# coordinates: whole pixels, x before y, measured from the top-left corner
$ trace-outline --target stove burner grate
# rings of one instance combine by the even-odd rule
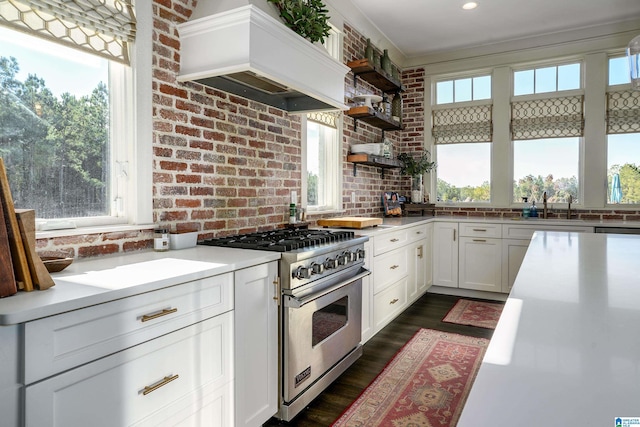
[[[342,231],[310,230],[306,229],[300,230],[275,230],[209,239],[200,243],[204,245],[275,251],[280,252],[284,252],[316,246],[320,246],[337,242],[350,240],[354,238],[354,232],[350,231]]]

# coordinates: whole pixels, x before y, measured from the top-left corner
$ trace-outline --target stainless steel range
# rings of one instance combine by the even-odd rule
[[[362,353],[361,339],[362,287],[362,278],[371,273],[364,268],[364,244],[369,237],[356,236],[350,231],[337,231],[301,229],[283,229],[208,240],[202,244],[283,252],[279,266],[280,271],[282,300],[280,318],[281,400],[278,418],[289,421],[353,363]]]

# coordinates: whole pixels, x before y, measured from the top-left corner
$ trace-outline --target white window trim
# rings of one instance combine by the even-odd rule
[[[314,214],[318,214],[339,213],[344,211],[342,198],[343,180],[343,155],[342,151],[343,131],[343,116],[341,113],[336,120],[336,137],[335,152],[331,156],[337,173],[335,175],[336,179],[333,185],[331,198],[332,202],[330,206],[311,207],[308,205],[307,194],[308,189],[307,176],[307,157],[308,153],[307,148],[307,119],[305,114],[301,116],[302,145],[301,150],[301,173],[302,177],[301,181],[301,206],[307,210],[307,213]]]
[[[79,218],[68,218],[62,220],[71,222],[76,228],[41,231],[36,232],[36,238],[44,238],[152,228],[153,217],[152,122],[152,45],[153,15],[151,2],[137,1],[135,5],[137,21],[137,32],[136,41],[131,48],[131,68],[112,63],[109,72],[119,74],[118,78],[110,79],[118,83],[110,86],[110,95],[112,122],[117,124],[112,127],[111,139],[120,142],[112,145],[112,159],[126,166],[126,181],[119,183],[127,189],[119,216],[110,216]],[[120,174],[116,167],[113,161],[112,185],[116,185]],[[42,227],[44,221],[39,221],[38,226]]]

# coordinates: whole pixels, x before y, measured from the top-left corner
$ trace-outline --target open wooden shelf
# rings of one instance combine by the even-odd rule
[[[354,125],[357,129],[357,120],[360,120],[373,126],[385,130],[401,130],[402,126],[400,122],[394,120],[370,107],[364,106],[350,108],[345,114],[348,116],[353,118],[356,122]]]
[[[403,91],[405,89],[400,82],[380,68],[375,66],[365,58],[348,62],[346,66],[350,67],[354,75],[354,86],[355,84],[355,78],[359,77],[365,81],[376,87],[386,93]]]
[[[354,163],[353,170],[353,175],[356,177],[357,165],[360,164],[377,167],[381,168],[381,178],[384,178],[384,169],[400,168],[401,166],[399,161],[395,159],[389,158],[379,155],[374,155],[361,153],[359,154],[349,154],[347,157],[347,161]]]

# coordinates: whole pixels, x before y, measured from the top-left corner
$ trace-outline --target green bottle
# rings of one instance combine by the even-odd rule
[[[373,65],[374,63],[374,51],[369,38],[367,41],[365,52],[365,57],[369,62],[369,63]]]
[[[388,55],[388,49],[384,49],[383,54],[381,58],[381,66],[383,70],[384,71],[388,74],[391,75],[391,61]]]

